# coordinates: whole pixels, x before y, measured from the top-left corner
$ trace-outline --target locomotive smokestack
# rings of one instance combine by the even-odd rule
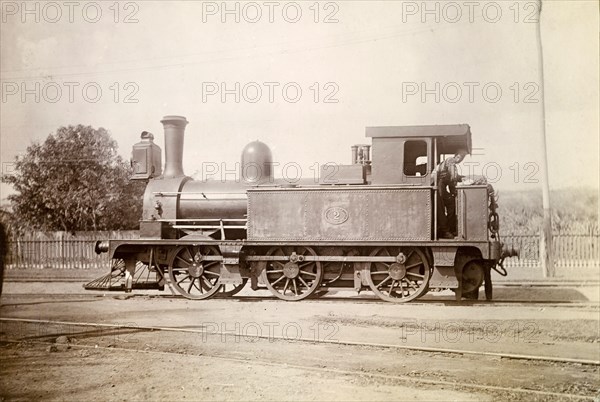
[[[188,122],[184,116],[171,116],[164,116],[161,122],[164,127],[165,155],[165,168],[163,176],[167,178],[170,177],[179,177],[184,176],[182,161],[185,128]]]

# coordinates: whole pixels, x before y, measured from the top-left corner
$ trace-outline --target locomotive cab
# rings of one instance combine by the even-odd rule
[[[367,127],[366,136],[372,138],[373,153],[371,184],[376,185],[386,185],[391,184],[406,185],[427,186],[431,184],[431,174],[440,161],[441,155],[452,153],[461,148],[471,152],[471,136],[470,127],[464,123],[460,125],[407,126]]]

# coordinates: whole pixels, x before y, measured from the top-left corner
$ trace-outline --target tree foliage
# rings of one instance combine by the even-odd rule
[[[78,125],[59,128],[55,134],[50,134],[43,143],[34,143],[27,148],[26,154],[16,160],[13,174],[2,179],[12,185],[17,193],[8,197],[13,211],[13,219],[22,228],[52,231],[58,230],[69,231],[133,229],[137,227],[142,205],[143,183],[128,181],[132,169],[117,153],[117,144],[104,128],[95,129],[89,126]]]

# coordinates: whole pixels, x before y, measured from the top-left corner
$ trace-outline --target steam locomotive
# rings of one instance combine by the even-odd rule
[[[400,303],[415,300],[430,291],[453,288],[457,298],[476,298],[483,283],[486,299],[492,298],[491,269],[506,274],[501,262],[513,252],[502,249],[498,229],[497,203],[490,184],[458,186],[456,198],[456,238],[438,240],[437,189],[431,177],[434,169],[444,156],[463,148],[471,153],[471,132],[469,125],[404,126],[368,127],[365,132],[372,144],[351,146],[351,165],[323,165],[318,182],[295,184],[274,177],[271,151],[267,145],[258,141],[251,142],[242,150],[240,181],[194,180],[184,174],[182,164],[186,118],[181,116],[166,116],[162,119],[165,141],[165,168],[162,172],[161,149],[153,141],[153,135],[143,131],[140,142],[133,147],[134,180],[147,180],[138,239],[98,241],[95,247],[97,253],[108,253],[113,262],[110,274],[84,285],[88,289],[130,290],[140,288],[170,289],[189,299],[205,299],[236,294],[250,281],[252,289],[267,289],[279,299],[295,301],[318,296],[333,288],[369,290],[385,301]]]

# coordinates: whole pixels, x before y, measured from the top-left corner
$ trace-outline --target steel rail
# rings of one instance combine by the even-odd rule
[[[273,366],[283,368],[289,368],[314,372],[331,373],[341,375],[358,376],[388,380],[396,380],[412,384],[417,383],[421,384],[434,385],[449,386],[453,388],[460,387],[471,389],[504,392],[514,392],[524,394],[533,394],[543,396],[548,396],[581,400],[587,400],[594,401],[596,397],[583,395],[530,389],[516,387],[514,388],[501,386],[428,379],[404,375],[394,375],[352,370],[348,370],[316,366],[274,362],[261,359],[248,360],[243,358],[227,357],[218,355],[202,354],[201,357],[246,364]],[[73,348],[100,350],[114,352],[121,352],[138,353],[165,356],[183,356],[197,358],[199,356],[183,352],[177,352],[135,349],[115,346],[106,347],[97,345],[68,344]],[[49,345],[54,343],[35,341],[26,341],[27,343],[43,345]],[[24,342],[17,340],[5,340],[4,342],[20,344]]]
[[[441,300],[431,299],[407,302],[405,306],[415,307],[422,306],[449,305],[465,307],[482,308],[523,307],[535,308],[540,307],[548,308],[589,309],[595,311],[600,309],[600,305],[594,302],[560,301],[502,300],[463,300],[459,303],[454,298]],[[176,294],[123,293],[123,289],[115,290],[88,290],[82,293],[56,293],[40,295],[40,293],[6,293],[5,297],[18,298],[37,298],[46,296],[59,297],[78,297],[87,296],[99,301],[104,297],[144,298],[173,299],[184,301],[188,300]],[[314,299],[304,299],[302,303],[333,303],[344,302],[362,304],[390,304],[375,296],[370,297],[336,296],[331,296]],[[236,295],[231,297],[217,299],[221,301],[229,299],[238,300],[264,300],[279,301],[275,296],[248,295],[240,296]],[[52,282],[73,283],[82,282],[79,280],[45,280],[33,281],[16,279],[10,280],[4,282],[22,283],[26,282],[41,283]],[[50,298],[47,302],[41,301],[38,303],[56,303],[57,301]],[[0,306],[14,305],[16,303],[0,303]],[[351,290],[354,288],[342,288],[342,290]],[[65,303],[72,300],[64,300]],[[264,288],[258,290],[268,290]]]
[[[542,356],[466,350],[420,346],[400,345],[366,342],[332,340],[308,338],[294,338],[293,341],[297,342],[329,344],[347,346],[374,347],[387,349],[408,350],[432,353],[441,353],[496,357],[519,360],[542,361],[564,363],[571,363],[600,366],[600,360],[565,358],[550,356]],[[239,335],[232,332],[224,331],[209,331],[185,328],[166,327],[110,324],[100,323],[58,321],[33,319],[9,318],[0,318],[0,321],[11,322],[19,322],[37,324],[60,325],[64,325],[88,327],[97,327],[119,329],[131,329],[153,331],[175,332],[225,336],[230,335],[258,339],[288,341],[292,340],[284,336],[249,334]]]

